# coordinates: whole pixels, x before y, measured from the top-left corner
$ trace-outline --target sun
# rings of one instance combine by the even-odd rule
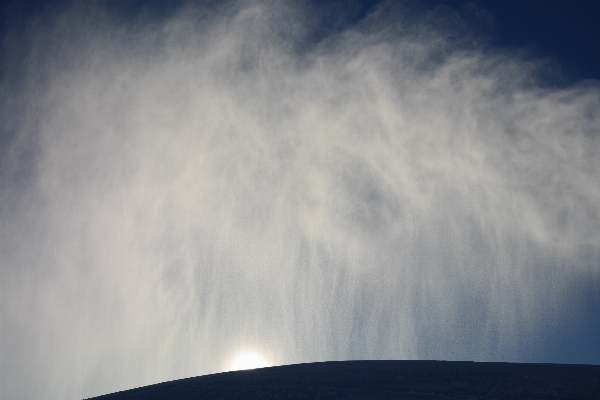
[[[228,367],[228,371],[244,370],[268,367],[272,365],[265,357],[258,353],[253,351],[245,351],[236,355],[231,362]]]

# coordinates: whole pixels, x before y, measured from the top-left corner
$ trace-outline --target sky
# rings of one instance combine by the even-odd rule
[[[600,59],[594,48],[600,37],[595,21],[600,2],[483,1],[377,2],[206,1],[108,1],[0,2],[0,398],[4,399],[77,399],[175,379],[230,370],[237,360],[257,359],[271,365],[347,359],[423,359],[600,364]]]

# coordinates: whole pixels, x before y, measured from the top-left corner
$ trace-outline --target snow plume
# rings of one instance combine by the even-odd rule
[[[187,5],[167,19],[140,14],[128,20],[101,7],[77,6],[31,22],[23,37],[7,35],[0,100],[1,391],[1,398],[81,398],[178,378],[220,372],[238,349],[256,350],[277,364],[326,360],[412,358],[504,361],[541,360],[522,346],[542,338],[541,325],[551,315],[568,315],[567,303],[576,284],[598,278],[600,261],[600,90],[596,81],[558,88],[536,83],[544,63],[492,49],[472,39],[452,12],[419,12],[382,5],[356,23],[321,30],[325,10],[274,2],[227,2],[207,7]]]

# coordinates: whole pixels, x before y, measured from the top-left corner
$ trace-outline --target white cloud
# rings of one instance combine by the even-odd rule
[[[407,19],[397,10],[375,13],[358,26],[310,44],[311,10],[243,1],[212,14],[193,8],[164,22],[122,21],[97,9],[73,10],[29,29],[26,64],[15,87],[3,82],[1,130],[7,139],[1,151],[2,301],[2,395],[8,398],[80,398],[181,377],[216,372],[236,342],[267,349],[276,364],[347,358],[453,358],[487,360],[519,360],[518,345],[546,314],[558,312],[569,280],[592,272],[600,249],[600,106],[596,81],[564,89],[536,87],[534,65],[515,56],[470,48],[431,26],[432,19]]]

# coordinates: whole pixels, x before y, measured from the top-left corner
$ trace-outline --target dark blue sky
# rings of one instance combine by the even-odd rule
[[[495,26],[492,44],[515,46],[524,46],[532,51],[536,56],[555,58],[566,75],[570,79],[600,78],[600,54],[597,50],[600,39],[600,28],[597,22],[600,15],[600,2],[596,1],[480,1],[474,3],[488,11],[495,21]]]
[[[600,25],[598,21],[600,14],[600,2],[581,0],[574,1],[556,0],[535,1],[467,0],[448,0],[444,1],[408,1],[407,4],[416,9],[427,10],[446,6],[457,13],[475,37],[484,37],[491,46],[524,49],[533,57],[546,58],[549,62],[548,78],[559,83],[568,83],[589,78],[600,79],[600,53],[597,49],[600,38]],[[0,5],[2,33],[6,32],[6,26],[21,27],[33,16],[59,10],[72,2],[60,0],[49,1],[29,0],[18,1],[12,0],[1,0]],[[106,0],[97,2],[125,17],[132,17],[142,14],[149,15],[159,18],[170,15],[186,2],[179,0]],[[371,9],[381,3],[381,0],[370,1],[339,1],[339,6],[331,8],[332,15],[324,19],[326,30],[342,28],[365,16]],[[312,0],[316,5],[332,3],[318,0]],[[341,19],[335,9],[344,11],[345,17]]]
[[[409,8],[418,13],[435,11],[444,15],[458,17],[458,25],[481,46],[494,50],[519,51],[526,57],[545,60],[547,65],[541,71],[540,84],[567,85],[586,79],[600,79],[600,52],[597,47],[600,42],[600,1],[484,1],[448,0],[444,1],[408,1]],[[527,343],[526,348],[539,347],[547,360],[560,360],[564,362],[583,361],[591,363],[600,363],[600,346],[590,349],[588,344],[600,336],[600,327],[597,317],[600,313],[600,295],[597,282],[575,282],[573,292],[582,294],[572,300],[573,315],[571,320],[547,321],[547,336],[539,339],[539,343]],[[3,38],[8,31],[17,36],[33,19],[62,10],[70,5],[71,1],[0,0],[0,29]],[[370,1],[340,1],[332,8],[329,2],[311,0],[318,7],[326,3],[326,11],[322,18],[321,35],[325,36],[330,32],[343,29],[357,23],[382,1],[378,0]],[[170,16],[185,3],[181,0],[107,0],[96,2],[125,19],[134,18],[141,15],[158,19]],[[3,46],[1,55],[7,54]],[[555,343],[563,344],[556,348]]]
[[[184,0],[0,1],[0,210],[1,398],[78,398],[166,380],[226,370],[228,358],[253,350],[280,364],[340,359],[397,358],[600,364],[600,84],[600,1],[493,1],[437,0],[396,2],[306,0],[306,8],[268,0],[230,0],[236,7],[212,0],[184,9]]]
[[[490,46],[510,50],[520,49],[526,51],[529,56],[547,59],[550,63],[548,77],[566,83],[589,78],[600,79],[600,53],[597,49],[600,42],[600,26],[597,21],[600,16],[600,1],[575,1],[553,0],[540,1],[462,0],[447,0],[445,1],[410,1],[404,2],[416,10],[425,11],[436,9],[441,12],[453,10],[465,25],[466,31],[471,33],[475,38],[480,38]],[[363,1],[358,5],[354,5],[357,17],[361,18],[382,1]],[[349,10],[349,2],[340,2]]]

